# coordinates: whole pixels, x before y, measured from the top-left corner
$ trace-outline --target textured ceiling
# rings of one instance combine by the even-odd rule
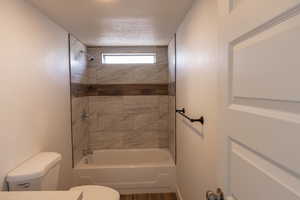
[[[192,4],[193,0],[27,0],[57,23],[62,26],[80,40],[87,45],[94,46],[105,46],[116,45],[120,46],[147,45],[167,45],[184,16]]]

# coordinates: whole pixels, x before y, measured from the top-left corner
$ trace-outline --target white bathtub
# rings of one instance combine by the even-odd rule
[[[109,186],[116,189],[123,194],[135,193],[175,192],[175,166],[171,156],[168,150],[160,149],[138,149],[134,150],[104,150],[94,151],[94,154],[83,158],[75,167],[75,177],[78,185],[88,184]]]

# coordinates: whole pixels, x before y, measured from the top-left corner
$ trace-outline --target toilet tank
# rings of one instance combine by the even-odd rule
[[[60,162],[62,157],[60,154],[52,152],[42,152],[33,157],[25,162],[15,169],[8,173],[6,180],[8,184],[10,191],[32,191],[53,190],[57,190],[59,176],[60,166]]]

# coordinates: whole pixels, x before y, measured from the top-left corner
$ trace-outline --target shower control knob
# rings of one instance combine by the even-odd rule
[[[218,187],[217,192],[207,191],[206,194],[206,199],[209,200],[224,200],[224,195],[221,189],[219,188]]]
[[[84,121],[88,119],[89,119],[89,114],[85,111],[83,111],[80,115],[81,120]]]

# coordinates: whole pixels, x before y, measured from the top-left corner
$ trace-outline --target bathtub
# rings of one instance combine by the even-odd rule
[[[133,149],[128,150],[102,150],[94,151],[93,155],[86,156],[75,166],[74,173],[75,180],[77,185],[87,185],[87,184],[108,186],[118,190],[121,194],[140,193],[172,192],[175,192],[175,165],[168,150],[162,149]]]

